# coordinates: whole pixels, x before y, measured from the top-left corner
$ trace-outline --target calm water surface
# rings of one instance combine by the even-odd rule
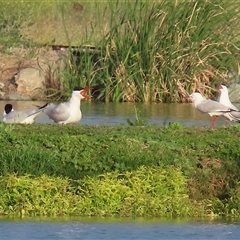
[[[0,221],[0,240],[32,240],[39,239],[50,240],[67,239],[71,240],[78,239],[94,239],[98,240],[103,239],[121,240],[128,239],[148,239],[152,240],[159,239],[206,239],[210,240],[225,239],[240,239],[240,226],[238,222],[208,221],[175,221],[145,220],[137,221],[139,220],[107,219],[91,219],[69,220],[65,221],[60,220],[56,221],[34,220],[11,220],[2,218]]]
[[[169,104],[155,103],[149,104],[139,103],[135,104],[131,103],[113,103],[91,102],[82,100],[81,107],[83,117],[79,124],[88,125],[106,125],[127,124],[127,119],[130,119],[131,121],[135,121],[136,113],[137,109],[137,114],[140,118],[145,120],[149,124],[156,124],[162,126],[168,124],[172,122],[177,122],[185,126],[210,126],[210,117],[197,111],[191,104],[179,104],[175,103]],[[12,103],[15,110],[21,110],[25,109],[34,108],[34,105],[42,105],[46,102],[18,101],[0,101],[0,108],[3,112],[4,107],[6,103]],[[36,120],[36,123],[53,123],[45,114],[41,114]],[[225,125],[226,121],[224,118],[219,118],[215,126],[220,126]],[[236,104],[237,107],[240,107],[240,105]]]

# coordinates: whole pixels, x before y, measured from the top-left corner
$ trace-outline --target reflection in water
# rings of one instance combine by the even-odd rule
[[[177,122],[185,126],[210,126],[210,117],[197,111],[191,104],[184,103],[180,104],[176,103],[167,104],[161,103],[153,103],[149,104],[143,103],[109,103],[97,102],[81,101],[81,108],[83,116],[80,124],[96,125],[106,125],[127,124],[127,119],[130,119],[131,121],[135,121],[136,114],[141,118],[145,120],[149,124],[154,124],[162,126],[167,125],[172,122]],[[42,105],[46,102],[20,101],[0,101],[0,109],[2,109],[2,113],[6,103],[12,103],[15,110],[34,108],[34,105]],[[36,123],[53,123],[45,114],[41,114],[36,120]],[[215,126],[221,126],[225,124],[226,120],[220,117]]]
[[[32,219],[15,221],[5,220],[2,218],[0,222],[0,226],[1,240],[23,240],[33,240],[37,239],[52,240],[67,239],[71,240],[76,239],[94,239],[98,240],[103,239],[122,239],[148,239],[152,240],[159,239],[195,239],[193,240],[204,239],[212,240],[219,239],[239,239],[240,230],[239,223],[235,222],[232,223],[224,221],[220,222],[191,220],[187,221],[164,221],[160,219],[152,221],[146,220],[139,221],[132,219],[119,219],[119,220],[100,218],[89,219],[84,218],[66,221],[62,220],[56,221],[41,221]]]

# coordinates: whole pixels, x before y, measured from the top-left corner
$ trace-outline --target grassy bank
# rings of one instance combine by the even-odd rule
[[[184,127],[176,123],[166,127],[148,126],[62,126],[50,125],[14,126],[0,124],[1,147],[0,158],[0,192],[0,214],[30,215],[59,215],[126,216],[174,217],[181,216],[220,216],[239,217],[239,201],[240,197],[239,186],[239,144],[240,127],[222,127],[217,129]]]
[[[239,20],[238,5],[236,1],[231,2],[227,1],[171,1],[165,0],[150,2],[152,1],[83,1],[80,5],[75,5],[73,0],[67,2],[59,1],[29,2],[24,0],[20,2],[11,1],[7,3],[0,1],[0,14],[1,18],[0,29],[0,43],[3,52],[8,52],[9,47],[22,45],[26,47],[48,45],[74,45],[80,49],[84,46],[89,45],[99,49],[93,54],[89,51],[81,52],[79,58],[73,62],[69,60],[64,73],[65,88],[71,90],[75,85],[94,86],[96,98],[106,101],[137,101],[152,102],[156,101],[167,102],[186,102],[186,94],[196,89],[210,95],[214,93],[212,89],[216,83],[229,81],[228,72],[238,72],[238,51],[239,43],[238,24]]]

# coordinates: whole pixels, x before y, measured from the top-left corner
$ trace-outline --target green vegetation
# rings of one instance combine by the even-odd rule
[[[129,126],[62,126],[50,125],[16,126],[0,124],[0,193],[0,214],[36,215],[147,216],[220,216],[239,217],[240,211],[239,137],[240,131],[239,127],[215,128],[186,128],[175,122],[165,127],[146,126],[136,111],[136,122],[128,120]],[[65,70],[60,73],[64,75],[64,92],[71,91],[74,85],[92,86],[95,98],[106,101],[184,102],[187,94],[196,89],[211,95],[215,84],[229,80],[227,75],[229,71],[238,73],[239,45],[239,34],[237,30],[239,19],[238,2],[201,0],[197,1],[172,1],[166,0],[154,1],[88,1],[76,6],[73,1],[52,1],[33,2],[23,1],[0,1],[0,54],[11,54],[10,47],[32,48],[40,46],[63,45],[78,47],[79,52],[77,56],[70,48]],[[94,51],[88,50],[87,46],[93,47]],[[50,90],[56,86],[49,86]]]
[[[216,83],[228,81],[228,72],[238,72],[238,62],[239,34],[237,28],[239,20],[238,1],[210,1],[206,0],[194,1],[171,1],[167,0],[151,1],[122,1],[118,0],[84,2],[76,6],[72,0],[67,2],[57,1],[31,2],[23,0],[18,2],[12,1],[7,3],[0,1],[0,43],[3,47],[2,51],[7,52],[9,47],[22,45],[28,47],[36,45],[73,45],[79,48],[79,56],[74,61],[69,61],[64,72],[65,90],[70,91],[75,85],[90,86],[94,87],[96,98],[106,101],[140,101],[151,102],[155,101],[168,102],[186,102],[186,94],[195,89],[203,91],[208,95],[213,93],[212,89]],[[89,50],[81,51],[83,46],[92,46],[96,48],[94,52]],[[72,60],[74,53],[70,51],[69,58]]]
[[[0,159],[0,192],[0,214],[53,216],[60,215],[115,216],[153,216],[171,217],[218,216],[239,217],[240,213],[239,205],[240,201],[239,146],[240,128],[235,126],[213,128],[194,128],[184,127],[179,124],[174,123],[168,126],[161,127],[155,126],[68,126],[46,125],[37,124],[30,126],[8,125],[0,124],[0,142],[1,148]]]
[[[157,167],[153,169],[142,167],[139,170],[122,174],[115,172],[94,177],[86,177],[82,180],[74,181],[65,178],[41,176],[43,177],[33,178],[29,176],[19,177],[15,175],[10,175],[6,177],[1,177],[0,186],[2,196],[0,199],[1,205],[0,212],[7,214],[12,214],[37,216],[52,215],[50,216],[63,215],[108,216],[118,215],[123,217],[132,216],[163,216],[167,217],[180,216],[188,216],[190,212],[190,201],[186,192],[185,184],[185,179],[179,170],[170,168],[164,169]]]

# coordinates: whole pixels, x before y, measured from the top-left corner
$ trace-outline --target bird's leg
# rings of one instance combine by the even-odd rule
[[[211,127],[214,127],[217,119],[219,117],[217,116],[212,116],[211,125]]]
[[[226,120],[225,125],[230,125],[230,121],[228,120]]]

